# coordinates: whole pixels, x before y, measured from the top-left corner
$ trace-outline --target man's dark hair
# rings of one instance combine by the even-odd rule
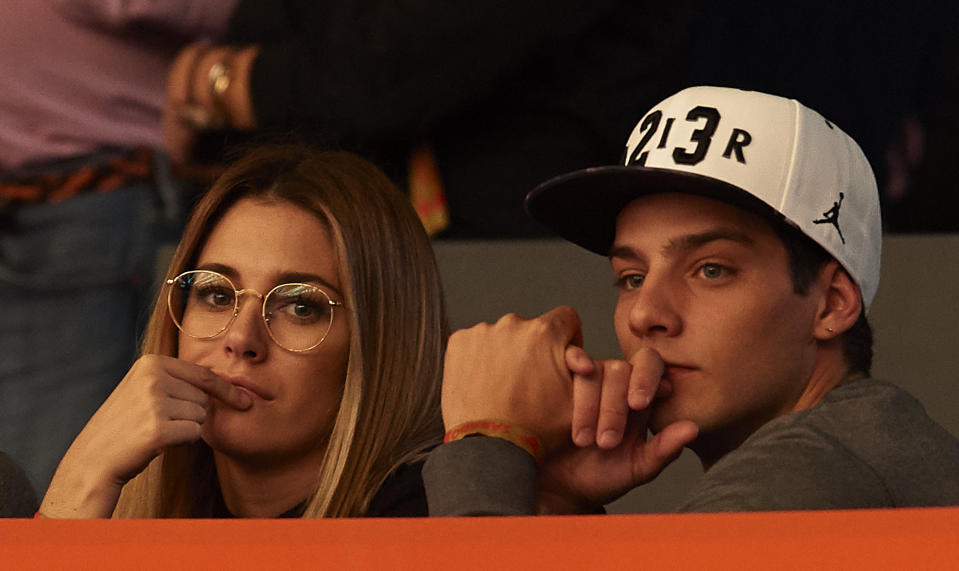
[[[771,221],[772,228],[783,243],[789,255],[790,268],[795,294],[806,295],[820,268],[833,257],[818,244],[799,230],[783,221]],[[870,376],[873,353],[873,334],[863,309],[856,323],[841,336],[843,355],[849,366],[849,373]]]

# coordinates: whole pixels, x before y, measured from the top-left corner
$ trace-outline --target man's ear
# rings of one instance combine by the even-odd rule
[[[852,327],[858,319],[863,309],[859,288],[846,271],[837,261],[831,260],[821,267],[817,276],[817,282],[823,292],[816,318],[814,333],[816,339],[824,341],[837,337]]]

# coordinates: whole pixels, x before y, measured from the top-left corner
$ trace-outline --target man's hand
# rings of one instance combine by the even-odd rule
[[[447,429],[466,422],[488,419],[504,420],[522,426],[540,438],[547,453],[568,445],[573,399],[573,381],[564,356],[568,345],[581,345],[582,337],[579,317],[571,308],[562,306],[534,319],[524,319],[513,314],[506,315],[494,324],[483,323],[468,329],[455,332],[450,338],[446,354],[442,395],[443,418]]]
[[[571,431],[576,447],[569,447],[548,457],[539,477],[539,501],[541,512],[562,513],[590,511],[624,494],[634,487],[652,480],[681,453],[683,447],[697,437],[698,429],[691,421],[681,421],[670,425],[647,441],[647,426],[651,403],[655,396],[666,397],[672,392],[669,383],[660,381],[663,373],[663,363],[658,354],[648,349],[637,352],[630,363],[617,360],[593,361],[580,347],[569,347],[566,353],[567,364],[573,373],[574,406]]]

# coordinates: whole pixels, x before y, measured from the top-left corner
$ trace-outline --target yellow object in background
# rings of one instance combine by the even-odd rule
[[[433,153],[429,145],[425,144],[414,149],[410,156],[408,173],[408,184],[410,200],[428,235],[432,236],[448,228],[450,224],[450,219],[441,178],[435,160]]]

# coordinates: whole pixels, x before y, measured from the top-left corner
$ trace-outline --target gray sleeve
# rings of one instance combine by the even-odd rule
[[[715,464],[692,491],[678,510],[682,512],[712,512],[757,511],[871,508],[893,506],[893,500],[878,475],[865,463],[838,443],[812,429],[803,428],[748,441]]]
[[[534,459],[524,450],[505,440],[482,436],[472,436],[440,446],[431,453],[423,469],[423,475],[430,516],[534,515],[536,508],[536,467]]]

